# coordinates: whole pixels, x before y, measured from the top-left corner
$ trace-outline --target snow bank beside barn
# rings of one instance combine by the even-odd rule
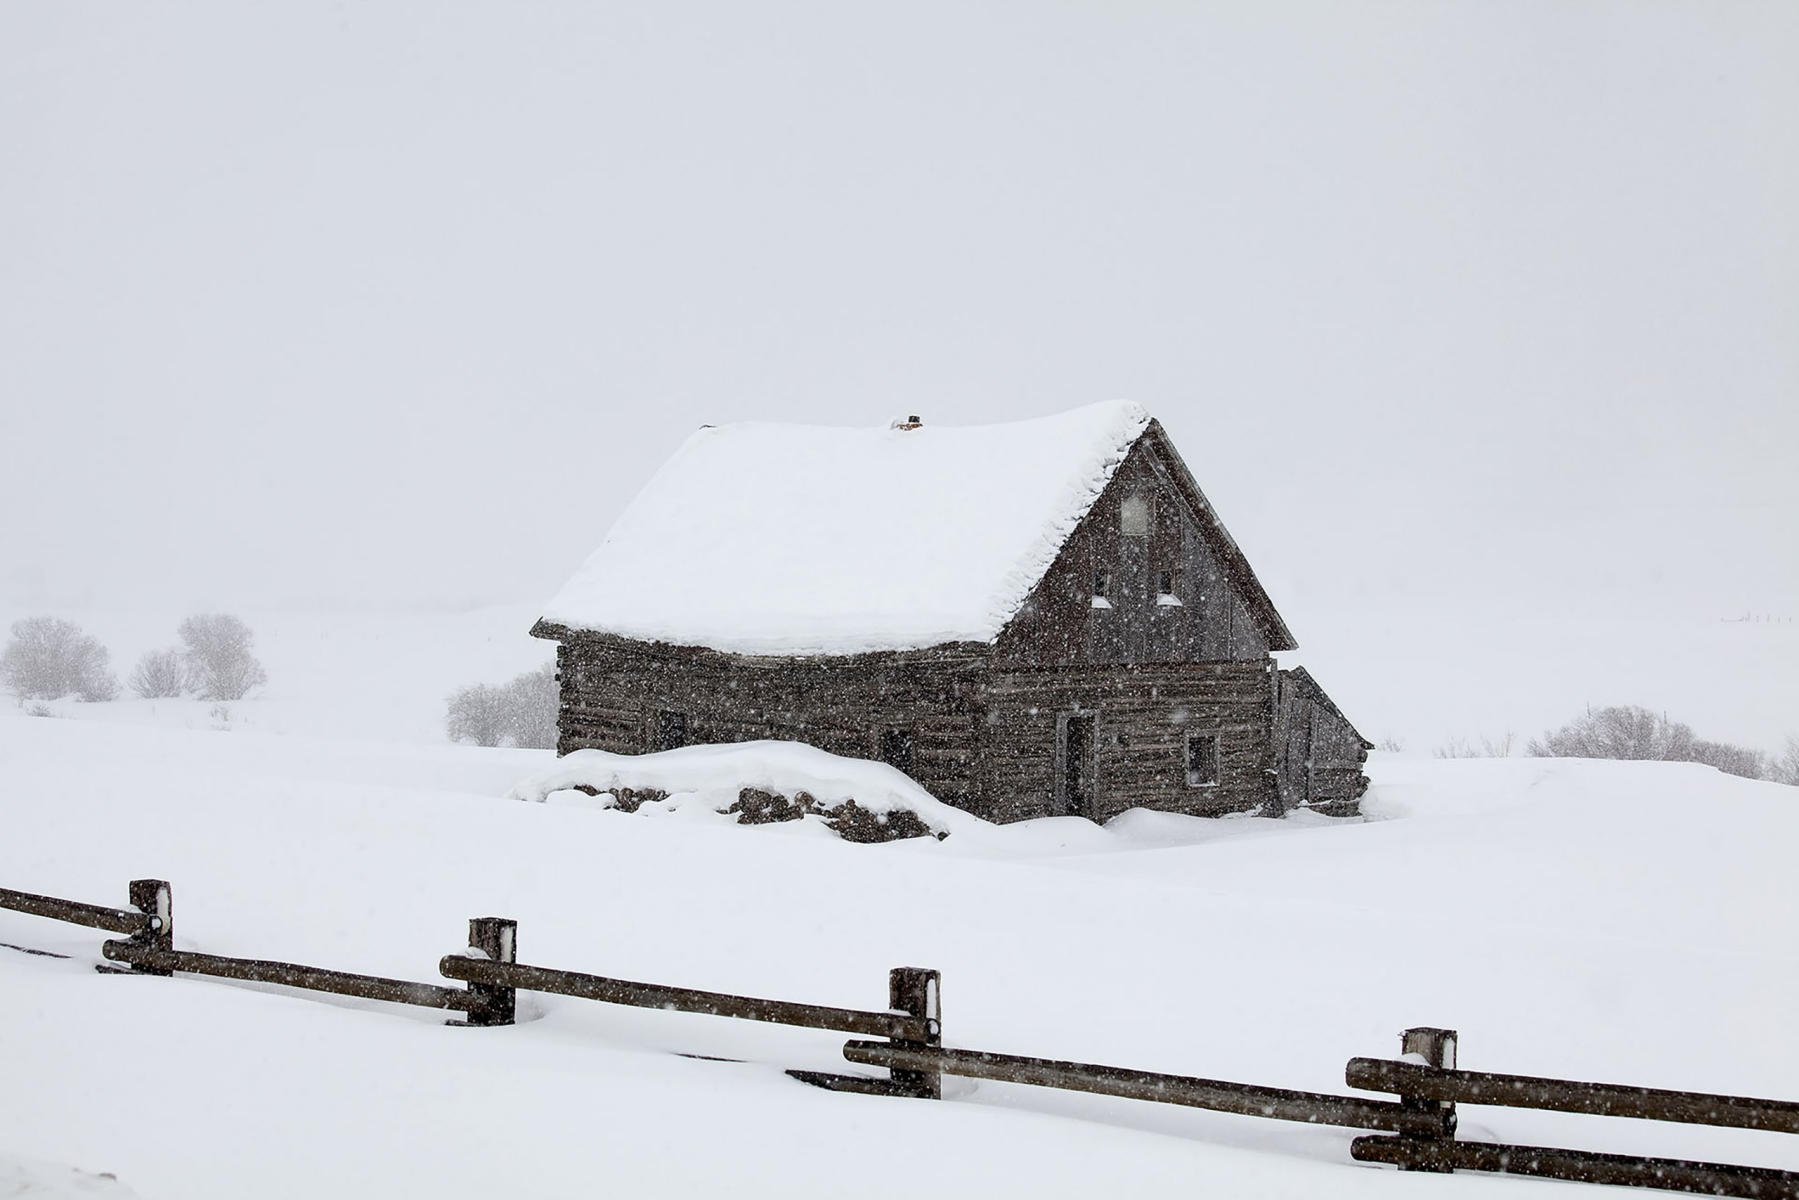
[[[941,839],[955,832],[993,829],[989,823],[938,801],[910,778],[886,764],[837,756],[802,743],[768,740],[718,745],[700,745],[644,755],[620,755],[592,749],[577,751],[557,761],[555,767],[521,781],[508,795],[513,800],[563,803],[660,815],[669,814],[752,823],[799,821],[806,827],[832,830],[849,841],[883,841],[929,834]]]
[[[968,427],[840,428],[751,422],[704,428],[690,437],[617,520],[604,541],[541,615],[548,625],[755,655],[847,654],[993,640],[1018,609],[1150,422],[1143,407],[1110,401],[1031,421]]]

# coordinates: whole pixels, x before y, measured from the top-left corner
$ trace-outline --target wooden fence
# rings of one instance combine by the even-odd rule
[[[936,970],[897,967],[890,972],[887,1010],[855,1010],[632,981],[518,963],[516,921],[487,917],[469,920],[469,951],[441,958],[438,973],[463,987],[370,976],[296,964],[174,950],[172,889],[165,880],[135,880],[129,886],[129,908],[111,908],[0,888],[0,907],[125,935],[102,944],[104,958],[124,966],[95,969],[165,976],[183,972],[461,1012],[463,1026],[512,1025],[519,989],[608,1002],[858,1034],[843,1049],[848,1062],[887,1070],[885,1078],[790,1070],[797,1079],[832,1090],[937,1099],[944,1075],[1045,1087],[1271,1119],[1378,1131],[1351,1141],[1352,1159],[1415,1171],[1473,1170],[1765,1200],[1799,1200],[1799,1173],[1765,1168],[1456,1139],[1459,1104],[1478,1104],[1799,1134],[1799,1103],[1459,1070],[1456,1031],[1420,1026],[1403,1032],[1400,1051],[1411,1061],[1353,1058],[1344,1074],[1351,1088],[1396,1096],[1394,1100],[1328,1094],[948,1047],[941,1045],[940,980]]]

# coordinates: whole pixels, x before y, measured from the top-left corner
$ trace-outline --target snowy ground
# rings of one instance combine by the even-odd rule
[[[928,840],[855,846],[778,826],[738,828],[499,799],[547,754],[8,716],[0,719],[0,885],[117,903],[129,877],[162,876],[174,882],[179,946],[430,980],[474,914],[519,918],[522,960],[721,990],[878,1008],[891,965],[941,968],[948,1043],[1337,1092],[1352,1054],[1392,1055],[1406,1025],[1458,1027],[1465,1066],[1792,1098],[1799,1044],[1791,1025],[1799,796],[1688,765],[1376,758],[1369,822],[1186,821],[1142,814],[1104,831],[1077,821],[1033,822],[982,848]],[[846,1069],[833,1034],[531,996],[518,1028],[445,1028],[438,1013],[199,980],[96,975],[100,934],[0,912],[0,942],[72,955],[66,960],[0,949],[0,1174],[21,1159],[111,1173],[144,1200],[267,1197],[697,1195],[1547,1195],[1554,1184],[1476,1176],[1406,1176],[1349,1161],[1347,1132],[1014,1087],[956,1083],[943,1104],[822,1093],[785,1078],[783,1067]],[[1468,1108],[1467,1134],[1799,1168],[1799,1140],[1772,1135]]]

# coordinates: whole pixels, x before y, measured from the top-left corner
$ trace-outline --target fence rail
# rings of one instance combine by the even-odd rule
[[[1385,1163],[1415,1170],[1421,1162],[1442,1173],[1458,1169],[1556,1179],[1565,1181],[1630,1186],[1758,1200],[1799,1196],[1799,1174],[1772,1169],[1521,1145],[1471,1141],[1451,1141],[1419,1146],[1403,1138],[1361,1137],[1351,1143],[1351,1156],[1358,1161]]]
[[[1799,1133],[1799,1103],[1742,1097],[1429,1067],[1409,1062],[1366,1058],[1350,1059],[1345,1074],[1348,1085],[1365,1090],[1406,1095],[1442,1102],[1456,1102],[1794,1133]]]
[[[1129,1099],[1176,1104],[1230,1113],[1304,1123],[1420,1134],[1436,1131],[1438,1119],[1397,1103],[1089,1064],[961,1049],[901,1047],[872,1042],[849,1042],[843,1052],[846,1059],[859,1064],[937,1072],[957,1076],[1078,1091]]]
[[[864,1011],[750,997],[627,980],[521,964],[505,964],[448,955],[439,964],[440,973],[448,978],[508,988],[566,995],[620,1005],[680,1011],[910,1041],[922,1041],[935,1032],[936,1020],[895,1012]]]
[[[63,922],[81,925],[121,935],[139,934],[149,929],[156,918],[146,912],[95,905],[7,889],[0,889],[0,907]]]
[[[134,880],[129,887],[130,908],[112,908],[0,888],[0,908],[126,935],[101,946],[104,957],[138,974],[190,973],[461,1012],[468,1026],[510,1025],[515,1021],[517,991],[530,990],[635,1007],[665,1009],[828,1030],[886,1041],[850,1040],[842,1051],[847,1061],[888,1071],[887,1079],[794,1070],[795,1077],[834,1090],[939,1099],[943,1074],[1199,1108],[1254,1117],[1377,1131],[1398,1136],[1358,1136],[1350,1145],[1351,1158],[1416,1171],[1474,1170],[1767,1200],[1799,1200],[1799,1173],[1755,1167],[1455,1139],[1461,1102],[1799,1134],[1799,1103],[1459,1070],[1455,1030],[1418,1027],[1403,1032],[1400,1051],[1422,1061],[1353,1058],[1344,1069],[1350,1087],[1395,1095],[1397,1100],[1345,1096],[941,1046],[940,976],[925,968],[895,968],[889,973],[888,1010],[848,1009],[634,981],[517,963],[517,922],[487,916],[468,921],[469,953],[442,957],[438,973],[463,987],[384,978],[291,963],[174,950],[171,885],[161,880]]]
[[[106,941],[101,948],[105,958],[158,973],[181,972],[249,982],[266,983],[368,999],[467,1012],[475,1005],[467,989],[370,976],[283,962],[230,957],[184,951],[162,951],[122,941]]]

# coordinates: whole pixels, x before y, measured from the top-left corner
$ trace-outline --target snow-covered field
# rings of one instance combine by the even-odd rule
[[[1349,1056],[1393,1054],[1406,1025],[1455,1026],[1466,1066],[1792,1098],[1799,1039],[1791,1029],[1799,794],[1686,765],[1375,758],[1369,821],[1194,821],[1137,813],[1102,831],[1077,820],[1038,822],[980,839],[849,845],[791,826],[737,827],[502,800],[510,785],[550,764],[548,754],[7,715],[0,719],[0,885],[117,903],[132,876],[174,881],[178,946],[428,980],[477,914],[518,918],[521,960],[657,981],[857,1007],[881,1007],[889,966],[939,967],[948,1043],[1339,1092]],[[70,955],[66,960],[0,949],[0,1165],[28,1159],[112,1174],[144,1200],[264,1197],[699,1195],[1528,1195],[1559,1185],[1475,1176],[1403,1176],[1348,1160],[1348,1132],[1015,1087],[955,1082],[942,1104],[824,1093],[787,1079],[782,1068],[844,1069],[838,1035],[530,995],[517,1028],[446,1028],[439,1013],[194,979],[109,977],[92,972],[102,934],[0,911],[0,942]],[[1799,1168],[1799,1140],[1772,1135],[1468,1108],[1468,1135]]]

